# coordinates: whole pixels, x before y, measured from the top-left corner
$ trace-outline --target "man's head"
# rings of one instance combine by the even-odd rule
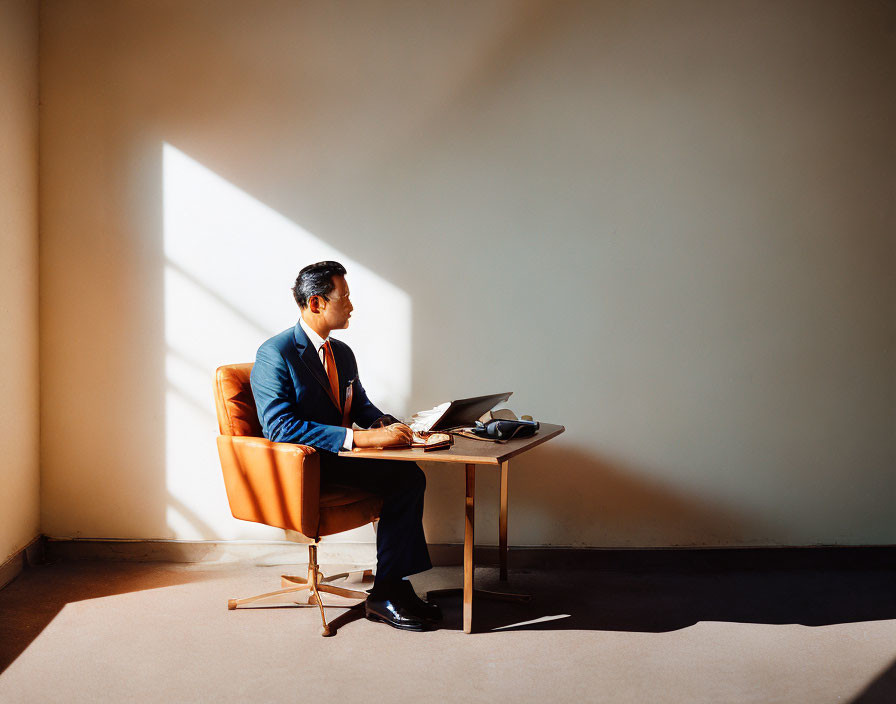
[[[345,279],[346,269],[336,261],[323,261],[304,267],[300,272],[292,289],[294,297],[301,310],[302,316],[309,324],[317,323],[314,327],[320,331],[324,331],[328,334],[330,330],[347,328],[353,307],[349,298],[349,290]]]

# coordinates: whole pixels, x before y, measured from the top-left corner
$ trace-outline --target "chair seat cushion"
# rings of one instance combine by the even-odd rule
[[[319,536],[330,535],[353,529],[375,520],[379,515],[382,505],[382,499],[375,495],[356,488],[338,485],[326,485],[321,487],[320,494],[320,519]]]
[[[339,507],[359,501],[373,496],[373,494],[354,487],[332,484],[326,484],[321,486],[320,491],[320,499],[319,503],[321,508]]]

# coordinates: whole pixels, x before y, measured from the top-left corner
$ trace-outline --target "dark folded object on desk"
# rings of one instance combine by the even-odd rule
[[[540,427],[538,421],[528,420],[493,419],[486,422],[477,421],[475,426],[471,431],[475,436],[485,439],[504,441],[516,438],[524,438],[534,436]]]

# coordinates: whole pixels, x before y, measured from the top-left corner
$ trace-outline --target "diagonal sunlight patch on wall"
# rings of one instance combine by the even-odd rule
[[[411,300],[403,291],[167,143],[163,145],[164,277],[166,360],[166,485],[172,500],[168,508],[169,537],[180,539],[283,539],[283,531],[233,519],[228,509],[215,442],[217,427],[212,390],[215,369],[222,364],[253,361],[257,347],[268,337],[294,325],[299,316],[290,289],[301,266],[324,259],[335,259],[346,265],[354,309],[350,329],[333,334],[351,345],[359,362],[361,379],[372,400],[387,413],[406,415],[411,386]]]

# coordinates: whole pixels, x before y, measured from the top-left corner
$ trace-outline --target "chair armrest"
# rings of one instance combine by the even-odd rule
[[[319,456],[313,448],[289,443],[275,443],[259,437],[221,435],[216,438],[228,499],[233,516],[240,519],[297,531],[311,538],[316,538],[319,525],[320,477]]]

